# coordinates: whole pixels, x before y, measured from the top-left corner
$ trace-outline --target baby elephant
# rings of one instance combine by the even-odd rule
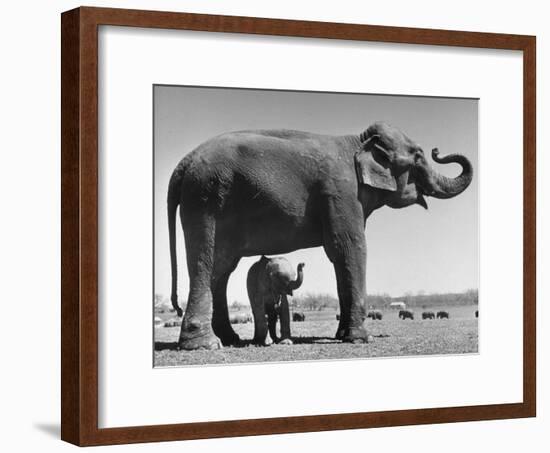
[[[247,288],[254,319],[255,329],[253,343],[265,346],[268,329],[272,341],[284,344],[292,344],[290,329],[290,316],[287,295],[292,295],[294,290],[298,289],[303,281],[303,271],[304,263],[300,263],[297,267],[297,275],[288,260],[282,257],[269,258],[262,256],[260,260],[253,264],[248,273],[247,280]],[[277,318],[280,318],[281,339],[279,340],[276,335]]]

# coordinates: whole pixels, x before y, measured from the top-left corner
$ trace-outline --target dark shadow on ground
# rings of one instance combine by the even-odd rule
[[[177,350],[179,349],[178,344],[178,342],[155,342],[155,351],[172,350]]]
[[[332,337],[319,337],[312,336],[308,337],[292,337],[293,345],[306,344],[313,344],[334,343],[340,343],[340,341],[336,340]],[[241,340],[238,345],[232,346],[237,348],[244,347],[254,346],[253,339],[247,339],[245,340]]]
[[[302,344],[324,344],[337,343],[341,343],[341,340],[337,340],[333,337],[321,336],[303,336],[299,337],[293,337],[293,343],[297,345]]]
[[[333,337],[321,337],[310,336],[306,337],[293,337],[293,344],[335,344],[342,343],[342,340],[337,340]],[[386,334],[379,334],[372,337],[377,338],[385,338],[391,336]]]
[[[341,340],[337,340],[333,337],[321,336],[302,336],[292,338],[294,346],[295,345],[330,344],[337,344],[342,343]],[[160,351],[171,350],[175,351],[179,350],[178,342],[159,342],[155,342],[155,351]],[[245,340],[241,340],[238,345],[232,345],[233,348],[244,348],[254,346],[253,339],[247,339]],[[384,334],[374,335],[374,338],[385,338],[390,337],[390,335]]]

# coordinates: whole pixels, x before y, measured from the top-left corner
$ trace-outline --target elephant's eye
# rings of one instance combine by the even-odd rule
[[[414,155],[415,159],[418,159],[423,157],[423,150],[420,148],[411,148],[410,152],[411,152],[412,155]]]
[[[420,164],[418,163],[423,163],[425,162],[425,158],[421,149],[415,151],[414,158],[415,163]]]

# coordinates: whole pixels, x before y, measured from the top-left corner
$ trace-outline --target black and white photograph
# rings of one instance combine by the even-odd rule
[[[550,239],[550,131],[550,89],[550,33],[546,3],[528,0],[510,9],[495,0],[450,2],[391,0],[383,4],[342,0],[337,2],[149,0],[26,1],[3,3],[2,139],[2,299],[7,312],[2,327],[2,452],[58,453],[93,446],[93,453],[135,451],[145,452],[332,453],[351,448],[376,452],[467,453],[488,444],[497,453],[547,452],[550,394],[545,385],[550,375]]]
[[[154,367],[467,354],[478,354],[479,340],[478,109],[478,99],[187,86],[154,85],[153,90],[154,307]]]

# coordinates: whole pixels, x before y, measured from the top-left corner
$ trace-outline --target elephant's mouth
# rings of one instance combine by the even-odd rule
[[[427,210],[428,208],[427,202],[426,201],[424,197],[425,194],[423,192],[419,187],[417,191],[418,194],[416,203],[423,207],[423,208]]]
[[[434,196],[432,195],[436,192],[431,188],[429,188],[424,186],[420,184],[417,184],[417,188],[420,196],[424,195],[427,196]]]
[[[434,192],[433,183],[430,183],[429,178],[429,172],[424,168],[416,168],[414,174],[410,176],[414,177],[414,182],[419,197],[426,196],[433,196]]]
[[[421,205],[424,209],[428,210],[428,206],[426,201],[425,196],[431,196],[433,192],[433,190],[425,185],[424,185],[417,181],[414,185],[416,190],[416,204]]]

